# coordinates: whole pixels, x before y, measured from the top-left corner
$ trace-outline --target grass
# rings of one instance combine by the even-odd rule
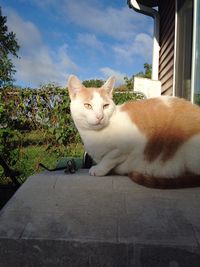
[[[24,146],[35,145],[39,145],[46,144],[53,141],[51,140],[55,139],[54,138],[53,134],[50,133],[46,131],[41,129],[42,130],[33,130],[29,132],[30,131],[23,131],[19,132],[19,130],[16,136],[15,134],[11,139],[10,137],[10,142],[15,142],[17,146],[18,145]]]
[[[39,163],[43,163],[47,167],[51,168],[55,167],[57,162],[60,158],[65,156],[82,157],[83,153],[83,148],[82,144],[70,144],[68,147],[64,148],[63,146],[54,148],[50,150],[48,149],[48,145],[35,146],[31,146],[25,147],[21,149],[21,166],[26,166],[26,177],[27,177],[33,174],[42,170],[39,166],[38,168]]]
[[[65,157],[69,156],[76,157],[82,157],[84,152],[83,145],[81,144],[82,143],[74,144],[75,143],[71,144],[67,147],[59,146],[61,147],[53,147],[49,150],[49,145],[33,145],[22,147],[20,149],[20,155],[19,160],[15,166],[15,169],[19,170],[22,174],[20,177],[22,181],[24,181],[30,176],[43,170],[42,168],[38,166],[40,162],[41,163],[50,168],[55,168],[56,164],[61,157]],[[10,180],[5,178],[5,177],[0,179],[0,184],[5,184],[11,181],[8,181]],[[0,171],[0,175],[2,171],[2,169],[1,168]]]

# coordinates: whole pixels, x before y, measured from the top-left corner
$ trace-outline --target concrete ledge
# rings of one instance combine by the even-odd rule
[[[87,175],[87,170],[81,170],[73,175],[66,175],[63,171],[53,172],[44,172],[30,177],[16,193],[0,212],[0,266],[6,267],[41,266],[140,266],[168,266],[172,267],[181,266],[200,266],[200,251],[199,247],[200,237],[200,188],[175,190],[165,190],[149,189],[133,183],[129,178],[120,176],[92,177]]]

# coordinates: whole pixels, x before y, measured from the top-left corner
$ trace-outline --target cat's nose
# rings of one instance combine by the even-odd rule
[[[102,114],[97,114],[96,117],[100,122],[103,118],[105,116]]]

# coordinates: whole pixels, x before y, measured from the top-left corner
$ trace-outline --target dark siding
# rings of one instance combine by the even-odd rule
[[[162,94],[172,95],[173,87],[173,83],[174,61],[174,46],[175,24],[175,0],[160,0],[159,2],[160,24],[160,45],[159,66],[159,79],[161,82],[162,90]]]

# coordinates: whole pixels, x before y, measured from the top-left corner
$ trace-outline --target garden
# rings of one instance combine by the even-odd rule
[[[70,156],[83,157],[84,149],[79,135],[72,120],[70,113],[70,101],[67,88],[62,88],[54,84],[48,84],[37,89],[32,89],[8,87],[0,91],[0,153],[5,161],[12,169],[16,170],[20,173],[19,178],[21,182],[25,181],[29,176],[42,170],[38,163],[41,163],[50,168],[54,167],[59,159],[63,157]],[[125,87],[115,88],[114,100],[117,105],[131,99],[136,99],[142,97],[135,94]],[[1,166],[0,173],[0,184],[6,184],[11,182],[8,176],[7,178]]]
[[[0,104],[0,208],[5,202],[28,177],[33,174],[42,171],[40,163],[49,168],[53,168],[60,159],[64,157],[83,157],[84,151],[83,145],[70,115],[70,101],[67,88],[63,88],[54,83],[42,85],[38,88],[26,88],[15,85],[15,81],[14,77],[16,70],[12,60],[18,57],[18,52],[20,48],[17,38],[14,32],[9,32],[7,25],[7,17],[2,15],[1,6],[0,9]],[[124,76],[124,84],[115,89],[114,102],[119,104],[131,99],[135,100],[142,97],[132,92],[134,75],[130,78]],[[99,87],[105,82],[101,80],[87,80],[82,83],[87,87]],[[151,65],[147,63],[144,64],[145,73],[142,71],[135,75],[149,78],[151,74]],[[2,196],[6,198],[2,202]]]

